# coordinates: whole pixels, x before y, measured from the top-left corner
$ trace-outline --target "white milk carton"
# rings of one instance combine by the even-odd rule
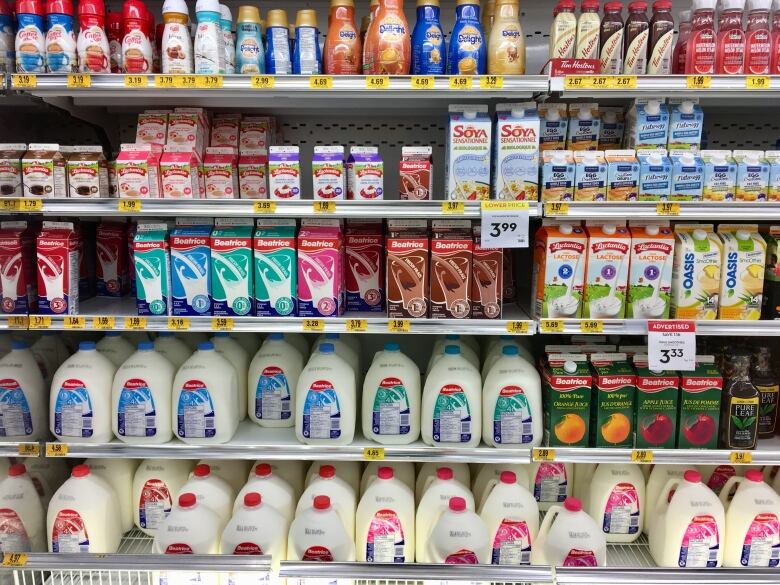
[[[624,318],[630,255],[630,234],[625,226],[612,223],[587,223],[588,240],[584,298],[583,303],[583,318]]]
[[[562,150],[543,151],[542,180],[542,201],[569,201],[574,199],[575,164],[572,151]]]
[[[703,125],[703,112],[696,98],[673,98],[668,101],[671,112],[667,147],[670,151],[677,150],[689,150],[698,151],[701,144]]]
[[[38,313],[46,315],[78,315],[79,299],[79,258],[80,238],[72,222],[52,222],[44,221],[36,242],[37,256],[37,267]]]
[[[763,295],[764,271],[766,256],[766,241],[758,232],[758,224],[720,224],[717,231],[723,243],[719,319],[732,320],[760,320]]]
[[[668,140],[669,128],[669,114],[667,106],[662,100],[650,98],[638,98],[628,113],[628,127],[626,135],[626,147],[638,150],[666,148]]]
[[[555,150],[564,150],[566,147],[566,143],[568,128],[568,105],[561,103],[542,103],[538,105],[538,112],[540,119],[540,151]]]
[[[574,151],[593,150],[597,150],[599,141],[601,124],[598,107],[598,103],[576,103],[569,105],[569,120],[567,136],[567,149]]]
[[[659,201],[668,199],[671,192],[672,166],[665,149],[638,151],[637,156],[640,163],[639,186],[638,201]]]
[[[700,153],[704,164],[703,197],[704,201],[731,201],[735,199],[737,166],[729,150],[705,150]]]
[[[301,199],[300,153],[298,146],[273,146],[269,148],[268,165],[269,191],[271,199]]]
[[[450,115],[446,148],[446,198],[452,200],[481,200],[490,198],[491,143],[492,123],[488,114],[488,106],[475,106],[451,105],[449,109]]]
[[[504,200],[520,200],[537,201],[539,197],[538,172],[539,162],[539,141],[540,123],[535,102],[497,105],[497,116],[495,133],[493,187],[494,198]]]
[[[670,195],[669,199],[677,201],[700,201],[703,196],[704,166],[704,162],[698,155],[693,152],[687,151],[672,151],[670,154],[672,165],[672,182]]]
[[[631,241],[631,251],[626,318],[669,319],[674,243],[674,236],[668,222],[653,222],[641,223],[637,222],[630,225]]]
[[[635,201],[638,197],[638,192],[640,168],[640,164],[635,155],[635,151],[630,150],[605,150],[605,159],[607,163],[607,189],[606,200],[611,201]]]
[[[346,199],[344,152],[344,146],[315,146],[312,161],[313,198],[326,200],[341,199]]]
[[[679,224],[674,227],[676,239],[672,281],[672,296],[671,317],[679,319],[708,320],[717,319],[721,278],[722,240],[714,233],[712,224]]]

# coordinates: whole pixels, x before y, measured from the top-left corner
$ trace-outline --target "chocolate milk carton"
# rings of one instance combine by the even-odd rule
[[[22,184],[22,159],[28,147],[22,143],[16,143],[14,144],[0,144],[0,197],[23,197]]]
[[[211,234],[211,250],[212,314],[216,316],[245,316],[251,314],[253,306],[253,248],[252,244],[253,222],[251,218],[218,218]]]
[[[45,315],[78,315],[79,293],[79,237],[72,222],[52,222],[44,221],[36,243],[38,268],[37,272],[38,312]]]
[[[74,146],[66,164],[68,182],[69,198],[109,198],[109,184],[107,163],[100,146]]]
[[[28,150],[22,160],[23,196],[28,197],[61,198],[67,197],[66,159],[61,153],[59,144],[30,144]]]
[[[400,164],[400,200],[428,200],[432,198],[433,180],[433,166],[432,147],[428,146],[417,147],[403,146]]]
[[[299,317],[334,317],[342,315],[345,309],[344,280],[344,261],[343,236],[338,222],[321,225],[302,225],[298,237],[298,283]]]
[[[119,222],[103,222],[97,227],[96,238],[96,251],[97,261],[96,266],[97,288],[97,295],[105,297],[120,297],[129,291],[128,259],[127,252],[127,225]]]
[[[346,267],[346,295],[347,311],[353,311],[384,312],[384,239],[381,220],[377,222],[350,222],[345,235]]]
[[[387,314],[389,318],[419,318],[428,316],[428,301],[430,240],[426,220],[392,220],[388,220],[388,233],[386,244]]]
[[[380,200],[384,198],[384,166],[377,147],[351,147],[347,165],[347,198],[361,200]]]
[[[433,237],[431,241],[431,279],[430,292],[431,318],[468,318],[471,314],[470,290],[471,286],[471,270],[473,258],[473,241],[471,235],[471,224],[469,220],[433,220]]]
[[[37,309],[37,300],[36,247],[35,236],[24,221],[17,222],[0,222],[0,291],[2,295],[1,309],[4,314],[23,314],[34,313]]]
[[[254,292],[255,314],[260,317],[297,316],[297,256],[296,223],[294,219],[263,219],[259,220],[254,236]]]
[[[246,151],[241,154],[238,161],[238,176],[240,195],[241,199],[268,199],[268,156],[262,150],[255,150],[253,151]]]
[[[210,238],[213,226],[205,224],[179,225],[171,231],[170,240],[172,291],[172,314],[178,316],[212,315],[211,286],[211,257]]]
[[[502,315],[503,300],[502,296],[503,274],[503,249],[482,247],[480,239],[481,235],[480,226],[474,226],[472,232],[474,242],[470,299],[471,297],[471,317],[479,319],[499,319]]]
[[[492,125],[487,106],[475,106],[450,105],[449,109],[450,117],[448,128],[448,140],[446,144],[446,198],[452,200],[478,200],[489,199],[491,187],[490,174],[491,169]]]
[[[314,199],[329,200],[346,199],[346,183],[343,146],[315,146],[312,161],[312,176],[313,186],[312,190]]]
[[[133,260],[136,277],[136,300],[138,315],[147,316],[171,315],[172,309],[172,292],[170,253],[168,234],[168,225],[164,224],[139,224],[133,243]]]
[[[270,199],[301,199],[301,177],[299,148],[295,146],[272,146],[269,151],[268,164],[269,187]]]

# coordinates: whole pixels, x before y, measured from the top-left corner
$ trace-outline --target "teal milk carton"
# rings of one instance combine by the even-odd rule
[[[296,227],[295,220],[276,220],[268,219],[259,223],[255,232],[253,245],[254,257],[254,292],[255,314],[262,317],[297,316],[297,268]]]
[[[145,316],[170,315],[172,307],[171,296],[171,285],[170,256],[168,234],[168,225],[162,224],[139,224],[133,242],[133,259],[136,276],[136,300],[138,315]]]
[[[251,314],[252,308],[253,279],[252,244],[253,222],[251,218],[229,218],[217,220],[211,235],[212,310],[214,316],[246,316]]]

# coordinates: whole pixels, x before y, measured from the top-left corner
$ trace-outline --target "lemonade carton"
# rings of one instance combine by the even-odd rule
[[[532,280],[532,288],[535,292],[535,316],[539,318],[580,318],[582,311],[582,304],[587,247],[587,237],[584,229],[578,223],[544,220],[541,228],[537,232],[534,247],[534,266]]]
[[[631,245],[630,233],[626,227],[612,223],[598,224],[588,222],[587,227],[588,234],[586,268],[582,317],[587,318],[615,318],[620,319],[624,317]]]
[[[501,104],[497,106],[496,125],[494,139],[493,191],[495,199],[508,200],[521,200],[538,201],[539,138],[540,122],[535,102],[526,102],[513,104]]]
[[[593,400],[594,406],[591,410],[590,444],[595,447],[622,447],[631,448],[633,444],[633,435],[634,405],[636,392],[634,371],[625,353],[595,353],[590,355],[590,360],[593,379]]]
[[[693,152],[685,151],[671,151],[670,156],[672,163],[672,173],[671,190],[669,199],[676,201],[698,201],[702,199],[703,189],[704,163],[702,159]]]
[[[636,397],[635,410],[636,438],[635,447],[643,449],[652,448],[674,448],[676,443],[677,412],[680,398],[679,379],[676,373],[672,371],[656,371],[649,368],[647,355],[638,354],[633,357],[636,374]]]
[[[672,276],[672,290],[671,317],[681,319],[708,320],[716,319],[718,313],[721,271],[722,240],[714,233],[712,224],[677,224],[675,228],[675,252]]]
[[[770,169],[768,191],[767,197],[769,201],[780,201],[780,151],[765,151],[765,157],[770,165]]]
[[[598,107],[598,103],[577,103],[569,105],[569,121],[567,135],[567,148],[573,151],[597,150],[598,146],[601,126]]]
[[[723,378],[714,363],[714,356],[708,355],[696,355],[696,370],[688,372],[681,372],[681,392],[677,444],[677,448],[712,449],[717,448],[720,417],[720,409],[723,387]]]
[[[670,311],[674,241],[674,235],[667,222],[654,222],[640,223],[630,223],[631,249],[626,318],[657,319],[668,319]]]
[[[569,353],[567,354],[550,354],[542,373],[543,378],[544,434],[546,444],[552,447],[563,446],[589,446],[589,431],[592,394],[592,374],[588,366],[588,356],[583,353]]]
[[[564,150],[566,147],[566,143],[568,128],[568,108],[566,104],[560,103],[542,103],[538,105],[538,111],[540,119],[540,149],[542,152],[550,150]]]
[[[764,151],[748,150],[735,150],[732,155],[737,163],[737,179],[735,197],[737,201],[763,201],[767,200],[770,170],[770,164],[764,156]]]
[[[705,150],[700,152],[704,165],[704,174],[703,197],[704,201],[731,201],[735,199],[737,166],[729,150]]]
[[[635,201],[638,197],[640,166],[633,150],[608,150],[604,152],[607,165],[607,185],[606,200],[611,201]]]
[[[721,224],[718,228],[718,233],[723,243],[719,318],[729,320],[759,320],[762,306],[765,263],[766,259],[766,242],[758,232],[758,224]]]
[[[672,166],[665,149],[636,152],[640,165],[638,201],[660,201],[668,199],[671,192]]]
[[[574,199],[575,170],[575,164],[572,151],[560,150],[543,152],[542,181],[542,201],[570,201]]]
[[[607,184],[607,165],[602,151],[579,151],[574,153],[575,163],[575,192],[574,199],[578,201],[602,201],[606,200]]]

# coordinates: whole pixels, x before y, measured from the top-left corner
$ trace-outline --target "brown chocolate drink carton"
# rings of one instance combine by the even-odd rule
[[[433,220],[433,237],[431,241],[431,277],[430,292],[431,318],[469,318],[471,314],[471,276],[474,244],[471,233],[471,222],[467,220]]]
[[[28,197],[63,198],[67,197],[66,162],[58,144],[30,144],[27,152],[22,159],[23,196]]]
[[[0,144],[0,197],[20,197],[23,195],[22,188],[22,171],[21,160],[27,149],[26,144],[20,143],[12,144]]]
[[[386,239],[386,279],[387,315],[391,318],[416,318],[428,316],[428,304],[430,240],[426,220],[392,220],[388,220],[388,235]]]
[[[474,242],[471,285],[470,295],[471,299],[471,317],[482,319],[500,319],[502,315],[503,301],[503,250],[499,248],[483,248],[480,239],[480,226],[476,225],[472,230]]]

